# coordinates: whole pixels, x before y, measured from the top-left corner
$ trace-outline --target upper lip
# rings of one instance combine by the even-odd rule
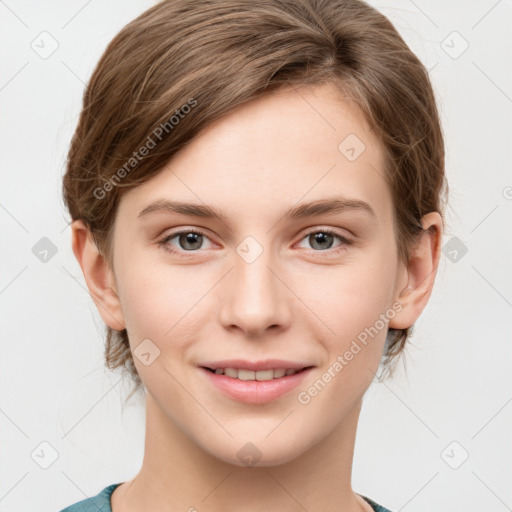
[[[214,370],[220,368],[224,369],[229,368],[251,370],[255,371],[273,369],[292,369],[299,370],[313,366],[313,365],[306,363],[290,361],[279,359],[269,359],[251,362],[247,360],[237,359],[225,360],[200,363],[198,366]]]

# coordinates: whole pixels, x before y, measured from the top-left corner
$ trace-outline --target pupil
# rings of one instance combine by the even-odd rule
[[[180,245],[186,250],[191,250],[196,249],[201,246],[201,241],[200,237],[202,237],[202,235],[195,233],[188,233],[184,235],[181,235],[180,240]],[[188,247],[187,249],[186,244],[190,243],[194,246],[192,248]],[[184,242],[185,248],[181,243],[183,240],[184,237]]]
[[[314,243],[312,244],[314,247],[315,243],[319,243],[320,245],[325,244],[329,237],[332,237],[332,235],[325,233],[320,232],[313,235],[314,239]],[[320,247],[320,249],[324,249],[327,247]],[[328,247],[329,249],[330,245],[328,242]]]

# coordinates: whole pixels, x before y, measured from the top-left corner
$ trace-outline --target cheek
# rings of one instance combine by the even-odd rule
[[[182,318],[186,315],[192,304],[198,301],[198,290],[194,283],[194,278],[192,273],[186,270],[184,266],[175,267],[152,264],[142,261],[138,264],[135,254],[128,262],[124,262],[118,273],[120,285],[120,298],[124,316],[131,343],[136,346],[143,338],[148,338],[162,341],[167,337],[174,337]]]
[[[330,285],[319,294],[317,288],[309,288],[311,298],[315,289],[317,303],[314,310],[318,312],[323,324],[322,331],[328,333],[321,338],[326,354],[323,365],[312,380],[300,389],[297,395],[297,400],[311,416],[325,417],[325,407],[337,412],[328,418],[332,427],[357,403],[370,385],[378,370],[382,355],[388,327],[388,321],[394,312],[389,301],[392,296],[392,272],[385,273],[376,265],[374,269],[366,266],[360,269],[354,266],[332,274],[329,281]]]
[[[355,337],[366,328],[373,326],[380,317],[384,313],[390,308],[394,290],[395,274],[392,255],[388,257],[380,251],[372,251],[360,258],[339,266],[333,267],[329,270],[323,269],[314,276],[302,281],[301,293],[307,303],[313,311],[318,312],[318,317],[323,321],[324,327],[328,327],[334,339],[343,344]],[[382,330],[382,321],[378,325]]]
[[[178,401],[183,397],[173,376],[180,381],[188,347],[200,328],[199,320],[206,314],[199,300],[208,287],[202,291],[192,285],[193,279],[182,267],[176,268],[151,266],[138,268],[134,265],[123,274],[122,301],[123,312],[135,366],[146,388],[152,392],[161,389],[162,393],[172,392]],[[145,352],[150,354],[144,359]]]

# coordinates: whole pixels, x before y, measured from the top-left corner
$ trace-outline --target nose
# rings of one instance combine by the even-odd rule
[[[285,329],[288,325],[291,317],[289,299],[291,293],[279,271],[279,267],[271,256],[270,251],[264,251],[254,261],[246,260],[238,254],[234,255],[234,267],[223,281],[223,286],[220,292],[221,301],[220,318],[223,326],[229,330],[238,329],[244,332],[247,337],[256,337],[265,336],[270,328],[274,331]]]

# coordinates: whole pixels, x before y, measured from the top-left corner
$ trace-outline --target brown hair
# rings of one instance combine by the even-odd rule
[[[112,266],[111,238],[119,200],[124,190],[135,187],[155,176],[177,151],[192,140],[200,131],[235,108],[284,86],[335,83],[344,94],[357,103],[372,128],[382,141],[386,156],[386,176],[394,202],[396,240],[400,258],[408,262],[408,249],[421,228],[420,218],[428,212],[444,210],[444,142],[434,95],[427,71],[386,17],[364,2],[357,0],[168,0],[157,4],[124,27],[109,44],[99,62],[84,93],[82,111],[70,147],[63,184],[64,200],[73,220],[81,219],[88,227],[98,248]],[[125,367],[139,389],[141,382],[134,365],[126,330],[116,331],[107,326],[105,355],[108,368]],[[385,351],[384,369],[401,353],[411,332],[410,328],[389,331]]]

